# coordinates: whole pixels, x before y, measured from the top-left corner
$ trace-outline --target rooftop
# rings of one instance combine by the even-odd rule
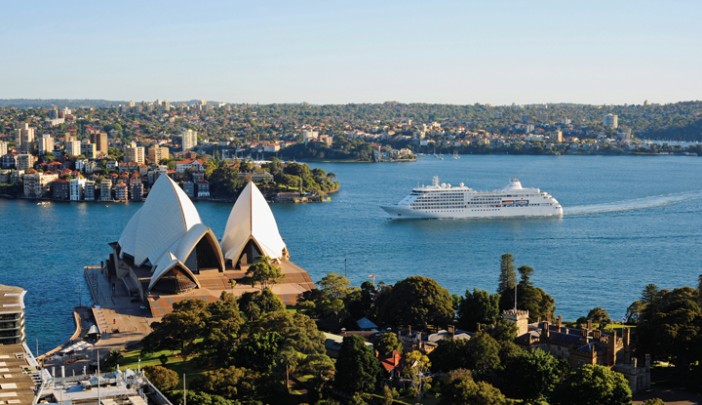
[[[25,290],[19,287],[9,286],[0,284],[0,313],[10,312],[14,313],[24,309],[24,300]]]

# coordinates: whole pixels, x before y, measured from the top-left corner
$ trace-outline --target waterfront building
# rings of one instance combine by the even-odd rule
[[[91,180],[86,180],[84,186],[84,199],[87,201],[95,201],[96,199],[95,185],[95,181]]]
[[[84,178],[74,178],[69,181],[69,199],[72,201],[81,201],[83,198],[83,193],[86,181]]]
[[[100,183],[100,201],[113,201],[112,192],[112,181],[109,179],[103,179]]]
[[[3,156],[7,154],[8,150],[8,146],[7,142],[3,141],[0,141],[0,156]]]
[[[5,404],[37,404],[36,395],[40,388],[37,387],[43,386],[46,380],[45,375],[26,344],[27,343],[18,343],[14,344],[0,344],[0,360],[2,372],[0,382],[0,403]]]
[[[36,161],[36,158],[33,154],[24,153],[17,155],[16,166],[17,170],[27,170],[33,168]]]
[[[134,184],[130,186],[131,193],[130,196],[130,200],[135,201],[142,201],[143,199],[143,185],[140,181],[138,184]]]
[[[59,200],[70,200],[70,186],[68,180],[61,179],[57,179],[50,183],[50,186],[52,199]]]
[[[74,140],[66,141],[65,144],[65,152],[64,152],[66,156],[80,156],[82,152],[82,149],[80,141],[73,139]]]
[[[25,174],[23,178],[24,182],[24,196],[27,198],[41,198],[51,190],[49,184],[58,178],[58,175],[53,173],[33,173],[31,174]]]
[[[41,156],[48,153],[52,153],[54,149],[54,140],[52,135],[50,134],[43,134],[38,146],[38,152]]]
[[[176,173],[183,173],[187,171],[187,170],[191,170],[195,172],[204,172],[205,168],[205,163],[204,159],[200,159],[186,158],[188,159],[181,160],[176,163]]]
[[[17,166],[17,154],[13,153],[5,153],[7,154],[3,154],[0,158],[0,167],[4,168],[5,169],[16,168]]]
[[[262,255],[267,255],[279,265],[284,276],[282,282],[272,286],[272,290],[287,304],[294,304],[300,294],[314,288],[313,282],[305,271],[288,260],[289,256],[268,204],[252,182],[247,185],[232,209],[221,245],[210,227],[203,224],[195,207],[184,191],[169,177],[165,175],[158,177],[144,204],[131,218],[117,242],[111,244],[113,251],[108,261],[108,274],[123,280],[131,295],[138,296],[147,303],[153,316],[160,316],[170,311],[173,303],[188,298],[199,298],[210,301],[218,298],[222,291],[232,291],[231,280],[240,281],[244,279],[246,270],[255,259]],[[236,292],[256,291],[239,282]]]
[[[183,182],[183,189],[185,193],[189,198],[193,199],[195,196],[195,186],[193,182],[191,181],[187,181]]]
[[[16,145],[19,151],[23,152],[28,153],[32,152],[35,139],[35,132],[36,128],[30,127],[28,123],[24,123],[22,127],[17,130],[16,139]]]
[[[186,152],[198,145],[197,132],[190,129],[187,129],[182,132],[181,136],[182,142],[182,152]]]
[[[128,185],[121,181],[120,180],[114,188],[115,196],[115,200],[118,201],[128,201]]]
[[[614,114],[608,113],[610,114],[605,115],[603,119],[603,125],[608,128],[612,129],[616,129],[618,126],[618,116]]]
[[[209,183],[205,180],[203,178],[203,180],[197,182],[197,197],[200,198],[210,198]]]
[[[25,290],[19,287],[9,286],[0,284],[0,345],[11,344],[21,344],[25,342],[26,338],[25,331],[24,302]]]
[[[91,143],[95,144],[97,150],[100,154],[107,155],[108,151],[108,136],[106,132],[95,133],[91,134]]]

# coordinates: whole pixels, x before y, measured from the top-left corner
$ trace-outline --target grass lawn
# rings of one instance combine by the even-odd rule
[[[186,361],[181,357],[179,351],[175,351],[165,350],[154,353],[150,353],[142,357],[139,349],[138,349],[123,353],[123,358],[120,362],[120,367],[123,369],[127,367],[136,370],[140,363],[141,368],[148,366],[163,366],[177,372],[179,376],[182,385],[182,376],[184,372],[187,376],[189,381],[194,377],[203,373],[206,369],[201,369],[195,366],[194,362],[190,360]],[[168,360],[166,364],[162,365],[160,358],[163,355],[167,356]]]

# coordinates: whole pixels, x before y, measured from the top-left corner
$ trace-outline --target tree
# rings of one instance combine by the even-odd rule
[[[101,360],[101,366],[104,370],[108,370],[116,368],[123,357],[122,353],[118,350],[113,350]]]
[[[496,371],[500,370],[501,366],[500,351],[500,345],[494,338],[484,331],[480,331],[473,336],[467,343],[466,348],[468,352],[466,368],[472,370],[475,375],[483,378],[494,373]]]
[[[418,276],[411,276],[395,284],[380,310],[382,319],[386,324],[405,325],[411,325],[417,328],[425,328],[428,324],[437,325],[445,325],[452,319],[454,314],[452,298],[448,291],[439,285],[434,279]]]
[[[468,340],[460,339],[456,339],[452,340],[443,340],[439,341],[437,348],[428,355],[431,362],[431,368],[432,372],[446,372],[461,368],[467,368],[470,361],[470,355],[468,345]]]
[[[173,304],[173,312],[167,314],[163,317],[161,322],[156,322],[151,325],[153,331],[143,340],[144,345],[142,350],[145,352],[154,352],[165,349],[169,349],[180,350],[183,356],[187,357],[194,349],[195,340],[205,336],[205,320],[208,316],[207,306],[204,301],[196,299],[197,300],[186,300]]]
[[[239,367],[244,367],[262,372],[270,372],[279,365],[279,353],[282,340],[281,335],[275,332],[265,332],[261,333],[254,333],[250,335],[236,347],[235,361]]]
[[[464,297],[460,297],[458,307],[458,327],[471,331],[477,330],[479,324],[493,324],[499,318],[499,304],[500,298],[499,294],[489,294],[487,291],[474,289],[472,293],[467,290]]]
[[[514,266],[514,260],[511,254],[506,253],[501,256],[500,272],[499,281],[497,292],[500,294],[504,295],[506,291],[514,290],[517,284],[515,271]]]
[[[244,316],[249,320],[254,320],[267,313],[285,310],[285,306],[278,296],[275,295],[268,287],[259,292],[245,292],[239,299],[239,305]]]
[[[499,405],[508,404],[505,396],[496,388],[487,382],[474,380],[470,371],[465,369],[459,369],[449,372],[445,377],[441,389],[441,394],[439,404],[444,405],[466,404],[477,405]]]
[[[533,274],[534,270],[533,268],[529,266],[523,265],[518,268],[518,272],[520,273],[520,284],[524,286],[532,286],[532,284],[530,280],[531,275]]]
[[[222,366],[226,366],[231,364],[233,355],[233,351],[237,342],[239,330],[243,322],[236,299],[233,295],[226,292],[222,292],[220,299],[207,305],[207,310],[205,320],[206,327],[205,328],[207,334],[202,343],[203,351],[207,353],[209,358],[214,360],[215,364]]]
[[[379,376],[381,371],[379,363],[372,351],[361,337],[352,335],[344,337],[343,341],[336,364],[336,375],[334,386],[338,390],[346,393],[352,395],[359,392],[372,392],[375,390]]]
[[[507,360],[504,377],[506,393],[512,398],[517,398],[531,400],[543,400],[547,401],[554,390],[562,375],[564,366],[552,355],[538,348],[533,350],[520,352],[518,355]]]
[[[269,257],[264,255],[258,257],[253,265],[249,267],[245,274],[251,280],[252,288],[257,283],[259,283],[262,290],[270,284],[275,284],[283,276],[279,266],[273,262],[273,260]]]
[[[639,340],[639,348],[641,352],[651,354],[654,359],[669,361],[673,362],[682,375],[689,373],[688,366],[698,364],[702,359],[702,351],[699,346],[702,342],[702,310],[698,290],[690,287],[684,287],[671,290],[660,290],[655,295],[646,298],[647,304],[640,316],[637,325],[637,333]]]
[[[324,344],[325,340],[324,334],[318,330],[316,323],[309,316],[299,313],[294,313],[286,311],[269,312],[263,315],[259,318],[245,325],[245,334],[272,332],[277,332],[283,339],[281,343],[282,349],[291,348],[298,352],[308,355],[311,354],[321,354],[326,352]]]
[[[598,324],[602,327],[612,322],[607,311],[600,307],[596,307],[590,310],[586,318],[594,323]]]
[[[149,381],[155,385],[160,391],[169,391],[173,389],[178,385],[179,381],[178,373],[174,371],[161,366],[144,366],[144,372]]]
[[[256,397],[256,386],[259,375],[254,371],[244,368],[232,367],[223,368],[209,371],[204,373],[201,379],[196,380],[196,382],[191,388],[196,389],[231,400],[249,400]]]
[[[380,359],[386,359],[391,357],[393,350],[395,350],[402,354],[402,345],[397,336],[394,332],[387,331],[389,332],[382,333],[376,341],[374,345],[375,349],[378,351]]]
[[[569,373],[558,385],[552,397],[552,403],[556,405],[584,405],[593,404],[610,405],[631,404],[632,394],[626,379],[622,374],[603,366],[586,364]]]
[[[298,366],[298,372],[304,375],[312,375],[312,378],[307,382],[310,389],[308,396],[311,403],[317,403],[325,396],[327,391],[331,388],[331,382],[333,381],[335,373],[335,366],[334,361],[325,354],[312,354],[305,357]]]

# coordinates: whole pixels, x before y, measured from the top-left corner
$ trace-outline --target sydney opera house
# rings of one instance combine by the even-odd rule
[[[118,241],[111,244],[113,250],[107,264],[110,277],[123,283],[135,301],[142,301],[148,304],[152,315],[157,316],[170,311],[172,304],[184,299],[199,298],[210,301],[218,298],[222,291],[233,291],[240,294],[254,289],[245,279],[245,270],[260,256],[269,256],[281,269],[284,278],[271,289],[287,304],[293,304],[301,293],[314,288],[314,284],[307,273],[289,260],[289,254],[269,205],[253,182],[248,183],[232,208],[222,238],[218,241],[212,229],[203,223],[196,208],[182,189],[169,176],[161,176],[155,183],[144,204],[133,216],[124,229]]]

